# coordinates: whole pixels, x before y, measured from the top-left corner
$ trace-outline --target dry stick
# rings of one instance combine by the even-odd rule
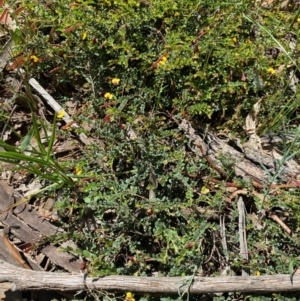
[[[239,233],[240,249],[240,253],[243,258],[247,260],[248,260],[248,253],[246,236],[245,221],[245,207],[242,196],[240,196],[237,203],[239,215]],[[242,276],[247,276],[250,274],[244,269],[242,269]]]
[[[233,182],[226,182],[222,180],[215,179],[207,176],[203,176],[202,179],[213,183],[220,184],[218,183],[225,185],[226,187],[230,187],[243,188],[244,186],[240,184]],[[282,189],[295,188],[299,187],[299,184],[295,183],[293,184],[273,184],[269,185],[269,188],[274,189],[271,193],[273,193],[277,191],[278,189]],[[266,187],[260,183],[254,181],[256,181],[253,177],[253,182],[251,183],[255,188],[262,189]],[[291,179],[292,181],[294,180],[292,179]]]
[[[225,218],[224,214],[221,214],[219,220],[220,218],[220,229],[221,241],[223,249],[225,256],[226,261],[226,265],[225,269],[226,275],[230,274],[230,268],[228,252],[226,236],[225,219]]]
[[[29,83],[34,89],[40,93],[40,94],[47,102],[53,109],[57,114],[63,111],[64,111],[64,115],[62,118],[67,124],[71,124],[71,126],[75,128],[79,128],[78,124],[75,123],[72,119],[56,101],[34,78],[29,78]],[[86,145],[92,144],[91,143],[88,138],[84,133],[80,133],[79,136],[80,141]],[[22,74],[25,70],[21,70]]]
[[[120,291],[128,291],[144,293],[154,293],[177,294],[179,286],[181,291],[187,290],[187,286],[181,286],[182,283],[191,277],[146,277],[124,276],[112,276],[93,278],[88,276],[84,284],[82,274],[56,273],[37,271],[33,271],[19,268],[0,260],[0,282],[12,282],[12,290],[62,290],[66,291],[91,290]],[[237,276],[215,277],[201,277],[195,276],[189,290],[190,294],[216,293],[221,292],[250,292],[254,293],[269,292],[296,291],[300,291],[300,275],[294,275],[292,284],[290,279],[290,275],[268,275],[266,276],[251,276],[245,277]]]
[[[279,218],[276,214],[272,213],[268,216],[271,218],[280,225],[285,232],[286,232],[290,235],[292,235],[292,230]]]
[[[215,237],[213,233],[212,232],[213,238],[213,247],[210,253],[210,254],[209,258],[203,263],[206,264],[207,263],[212,259],[213,255],[214,252],[218,250],[217,249],[215,243]]]

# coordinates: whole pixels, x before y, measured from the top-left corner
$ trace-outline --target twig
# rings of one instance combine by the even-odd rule
[[[273,213],[269,215],[269,217],[279,224],[283,229],[286,232],[290,235],[292,235],[292,231],[279,217],[275,214]]]
[[[213,238],[213,247],[210,254],[209,258],[204,262],[204,264],[208,263],[211,259],[215,250],[216,250],[215,241],[215,237],[213,233],[212,232]]]
[[[245,217],[245,206],[243,200],[244,199],[240,196],[237,203],[238,207],[239,217],[239,233],[240,249],[240,253],[243,258],[247,260],[248,260],[248,256],[247,243],[246,236]],[[249,273],[244,269],[242,269],[242,276],[249,276]]]
[[[225,217],[223,213],[220,217],[220,229],[221,241],[223,249],[225,256],[226,263],[225,270],[226,274],[228,273],[229,275],[230,271],[230,268],[228,252],[226,236],[225,219]]]

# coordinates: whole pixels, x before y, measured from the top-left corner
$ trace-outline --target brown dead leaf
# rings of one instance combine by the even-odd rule
[[[107,115],[103,118],[103,122],[107,123],[111,123],[113,118],[112,115],[109,114]]]
[[[13,70],[21,68],[24,64],[26,60],[24,55],[22,55],[18,57],[6,68],[9,70]]]
[[[5,25],[9,24],[12,20],[9,13],[8,9],[6,9],[1,13],[0,18],[0,23],[4,25]]]
[[[80,25],[81,24],[77,24],[73,26],[71,26],[69,27],[64,30],[64,33],[68,33],[73,31],[79,27]]]
[[[17,8],[14,13],[16,14],[14,15],[19,15],[25,8],[26,7],[22,6],[18,8]]]
[[[0,24],[2,24],[6,26],[8,28],[13,31],[15,30],[17,26],[16,24],[16,20],[15,20],[12,18],[8,9],[6,9],[1,13],[0,18]]]
[[[55,72],[60,70],[61,68],[61,66],[57,66],[59,67],[56,67],[50,70],[49,72],[50,74],[55,73]]]
[[[252,111],[250,112],[249,112],[246,118],[245,125],[245,129],[247,133],[247,134],[251,136],[251,135],[255,134],[256,130],[256,119],[253,111]]]
[[[232,193],[238,190],[238,188],[236,187],[226,187],[226,192],[231,193]]]
[[[241,79],[241,81],[246,82],[247,80],[246,76],[245,76],[244,72],[242,72]]]
[[[105,108],[110,107],[117,104],[117,102],[113,101],[114,102],[109,102],[104,104],[99,107],[101,109]]]

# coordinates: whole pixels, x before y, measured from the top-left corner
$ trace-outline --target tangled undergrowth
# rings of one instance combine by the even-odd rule
[[[221,178],[205,159],[191,152],[187,138],[177,122],[184,119],[211,125],[215,132],[246,141],[245,118],[257,102],[262,106],[257,117],[257,135],[271,131],[278,133],[295,133],[298,125],[298,71],[300,10],[291,0],[286,5],[276,2],[244,1],[236,2],[169,0],[134,0],[72,1],[68,0],[34,1],[23,0],[11,4],[12,16],[17,26],[9,31],[15,43],[14,58],[5,72],[16,77],[15,70],[21,67],[26,70],[26,78],[35,77],[66,110],[70,110],[70,102],[74,103],[72,117],[80,126],[75,133],[83,132],[93,140],[92,144],[83,146],[70,157],[56,158],[52,150],[54,140],[49,136],[50,146],[31,155],[42,160],[29,162],[29,167],[38,163],[40,168],[29,168],[30,176],[40,177],[45,186],[57,181],[56,190],[50,192],[57,197],[56,207],[60,216],[60,223],[68,233],[54,238],[57,244],[71,238],[79,247],[74,251],[88,262],[89,275],[181,276],[186,275],[221,276],[229,265],[233,274],[240,275],[243,269],[248,269],[251,275],[290,273],[300,260],[299,241],[286,233],[272,219],[264,218],[262,227],[258,227],[260,202],[251,194],[255,188],[232,174],[230,163],[226,167],[231,179]],[[239,238],[237,228],[238,209],[234,200],[230,203],[226,200],[226,181],[239,183],[249,191],[246,207],[249,260],[245,261],[239,253]],[[20,110],[31,108],[34,124],[28,121],[21,131],[14,129],[5,108],[1,108],[1,121],[12,128],[6,143],[28,141],[28,137],[38,137],[41,127],[46,133],[47,121],[53,122],[53,116],[48,108],[45,121],[32,104],[15,101]],[[279,195],[264,191],[269,198],[268,207],[279,211],[296,236],[299,232],[298,189],[294,188]],[[209,297],[205,300],[297,300],[293,294],[256,295],[235,293]],[[61,139],[73,139],[75,130],[54,120],[59,129],[51,129]],[[220,216],[225,219],[227,250],[224,250],[220,229]],[[224,180],[223,184],[210,186],[204,181],[204,176]],[[13,100],[30,98],[27,85]],[[135,296],[139,300],[152,300],[152,296]],[[187,296],[169,297],[161,300],[173,300]],[[22,145],[13,151],[24,153]],[[16,160],[27,160],[24,156]],[[74,180],[73,170],[78,177]]]

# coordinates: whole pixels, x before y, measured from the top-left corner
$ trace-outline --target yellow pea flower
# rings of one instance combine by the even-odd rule
[[[85,40],[87,37],[87,32],[83,32],[82,35],[82,40]]]
[[[127,292],[126,295],[125,301],[135,301],[135,298],[134,300],[133,296],[131,292]]]
[[[76,175],[80,175],[82,173],[82,169],[80,167],[76,167],[75,169],[75,173]]]
[[[201,194],[203,194],[204,195],[209,193],[210,191],[207,187],[203,186],[202,186],[201,190]]]
[[[107,91],[104,95],[104,98],[108,99],[106,100],[111,100],[113,98],[113,94],[112,94],[108,92]]]
[[[163,66],[165,65],[167,61],[167,57],[165,56],[163,56],[159,62],[158,65]]]
[[[111,81],[114,86],[117,86],[119,84],[120,80],[119,78],[113,78]]]
[[[270,68],[272,67],[268,68],[268,70],[267,70],[269,74],[273,75],[274,74],[277,72],[272,68]]]
[[[61,110],[61,111],[57,113],[57,118],[61,119],[62,118],[65,116],[66,112],[63,110]]]
[[[37,56],[33,55],[31,55],[30,58],[30,60],[34,62],[34,63],[38,63],[39,62],[39,58]]]

